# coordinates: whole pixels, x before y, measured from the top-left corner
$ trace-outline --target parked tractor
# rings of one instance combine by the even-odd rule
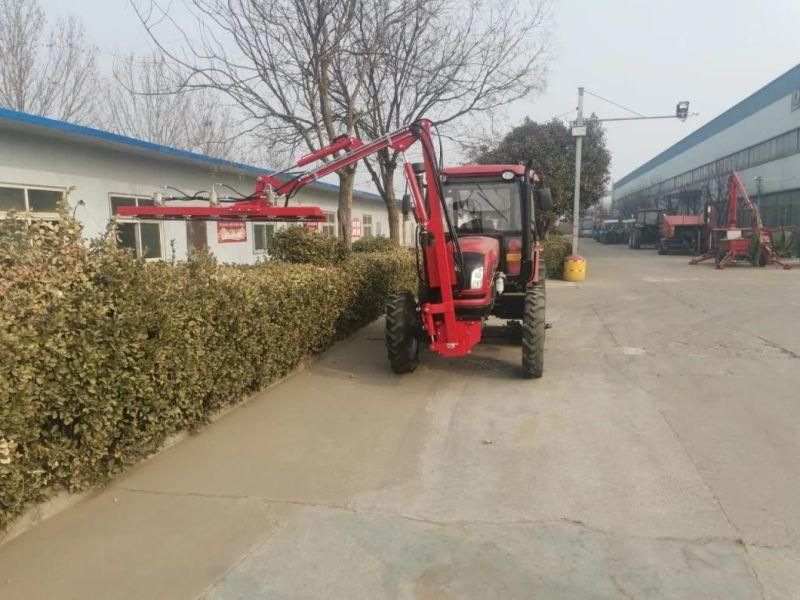
[[[641,209],[636,212],[635,219],[631,227],[628,239],[628,247],[632,249],[639,249],[643,246],[656,246],[661,238],[660,229],[661,210],[649,208],[647,209]]]
[[[625,242],[628,238],[629,222],[621,219],[605,219],[602,224],[596,240],[603,244],[620,244]]]
[[[318,207],[287,206],[290,200],[301,188],[375,153],[390,149],[402,154],[418,142],[422,157],[421,163],[404,162],[404,172],[410,193],[403,198],[403,213],[412,214],[417,223],[418,291],[398,290],[391,294],[386,304],[385,335],[389,363],[396,374],[409,373],[417,368],[421,346],[426,344],[431,351],[447,357],[466,356],[481,339],[485,322],[491,315],[521,325],[508,331],[521,330],[523,374],[530,378],[542,377],[545,336],[545,281],[542,257],[540,213],[553,207],[550,193],[530,166],[500,164],[440,168],[433,143],[431,122],[422,119],[371,142],[344,135],[322,149],[302,157],[294,166],[279,174],[259,177],[254,194],[224,206],[214,197],[208,206],[165,206],[161,201],[152,206],[122,207],[119,215],[147,219],[241,220],[319,222],[326,218]],[[320,167],[297,175],[297,169],[324,160]],[[287,181],[277,176],[284,173],[292,175]]]
[[[660,214],[660,237],[656,245],[658,254],[665,255],[675,251],[688,253],[692,255],[697,255],[701,253],[705,239],[705,220],[703,215],[676,215]]]

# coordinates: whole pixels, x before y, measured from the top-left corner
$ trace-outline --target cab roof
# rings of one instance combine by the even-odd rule
[[[460,177],[489,176],[499,176],[504,172],[511,171],[517,176],[523,176],[525,173],[525,166],[518,164],[478,164],[474,165],[467,165],[442,168],[442,173],[447,176],[456,178]],[[536,182],[540,181],[539,175],[532,171],[531,176],[532,181]]]

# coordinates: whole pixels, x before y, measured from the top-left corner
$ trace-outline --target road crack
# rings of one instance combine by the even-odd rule
[[[789,349],[779,344],[761,336],[755,334],[754,338],[755,337],[761,341],[766,345],[771,348],[777,350],[783,354],[791,358],[796,359],[800,359],[800,355]]]

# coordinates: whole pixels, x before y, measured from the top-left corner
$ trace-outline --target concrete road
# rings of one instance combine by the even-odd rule
[[[470,359],[451,360],[427,356],[416,374],[396,378],[387,371],[380,322],[334,348],[314,366],[233,411],[202,432],[130,471],[103,491],[0,548],[0,596],[4,598],[335,598],[501,599],[534,598],[800,598],[800,324],[800,271],[688,266],[686,257],[658,257],[654,251],[586,244],[590,279],[578,286],[555,282],[549,289],[546,377],[534,382],[519,379],[519,349],[509,345],[482,345]]]

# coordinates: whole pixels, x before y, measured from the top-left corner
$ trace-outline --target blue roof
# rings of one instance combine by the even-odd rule
[[[737,104],[659,154],[613,184],[614,188],[622,186],[673,158],[770,105],[800,89],[800,63],[788,71]]]
[[[255,176],[276,173],[273,169],[260,167],[213,157],[138,139],[90,127],[34,115],[0,107],[0,120],[3,120],[46,130],[50,132],[60,132],[71,137],[87,138],[117,145],[125,146],[134,149],[152,152],[172,158],[213,165],[226,169],[249,173]],[[322,181],[316,181],[313,185],[338,192],[340,186]],[[382,199],[379,195],[367,192],[357,191],[359,195],[373,199]]]

